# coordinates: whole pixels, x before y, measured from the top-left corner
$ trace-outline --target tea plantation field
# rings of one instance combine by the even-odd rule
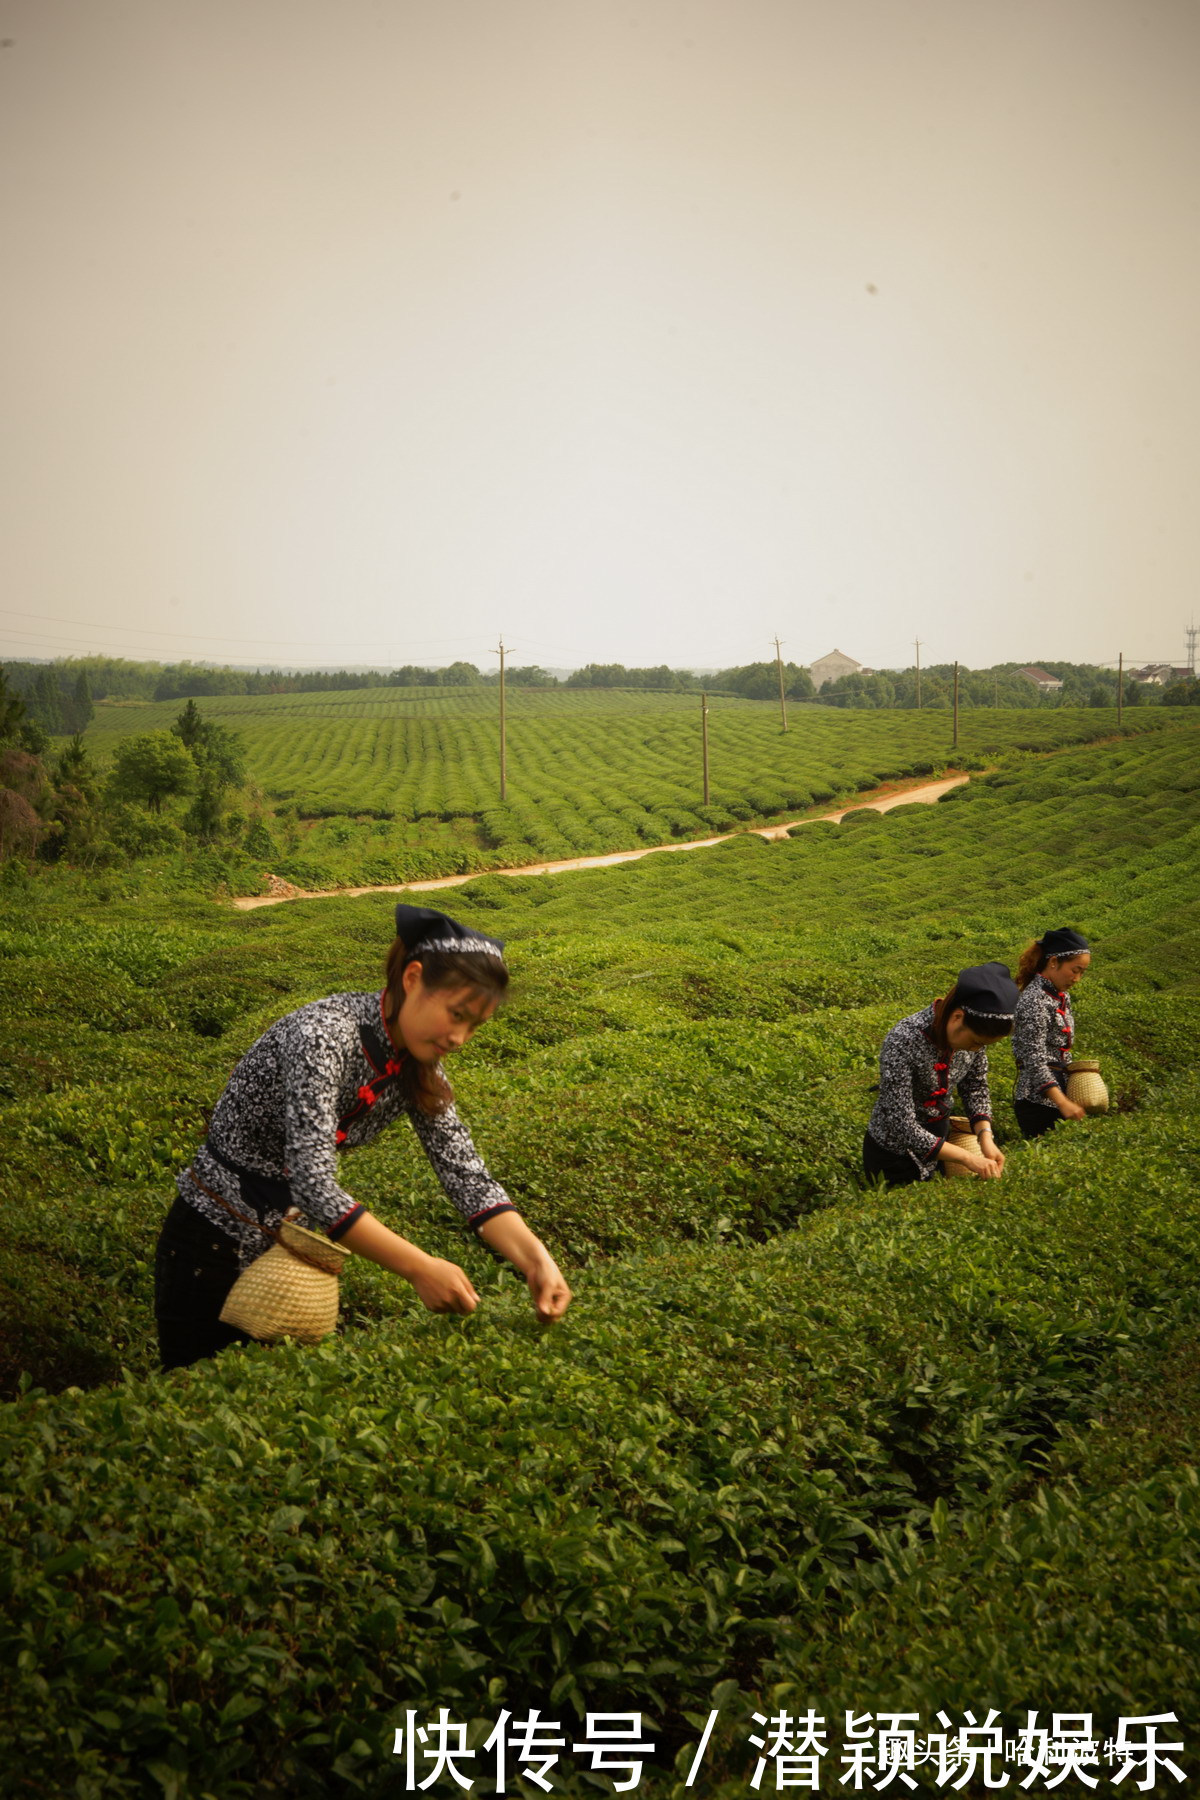
[[[498,802],[498,697],[495,689],[385,689],[205,699],[201,711],[244,736],[249,773],[274,816],[272,870],[304,887],[382,883],[660,844],[787,816],[893,779],[939,772],[953,759],[948,712],[876,713],[793,706],[786,735],[772,705],[723,697],[710,701],[710,805],[703,804],[699,697],[613,690],[512,690],[508,698],[508,801]],[[1114,733],[1116,711],[1100,709],[979,710],[962,712],[957,763],[978,769],[1013,751],[1052,749]],[[129,733],[168,728],[180,710],[177,702],[102,705],[87,735],[89,746],[105,756]],[[1171,727],[1172,709],[1140,708],[1125,714],[1130,734]]]
[[[406,1791],[392,1732],[445,1706],[481,1752],[473,1793],[492,1792],[481,1748],[501,1711],[536,1706],[578,1740],[585,1712],[637,1709],[653,1744],[639,1793],[745,1795],[754,1764],[752,1713],[816,1713],[829,1723],[820,1791],[840,1794],[845,1713],[916,1712],[922,1735],[999,1708],[1009,1738],[1039,1713],[1089,1711],[1101,1739],[1124,1717],[1175,1711],[1188,1781],[1200,1773],[1200,1212],[1196,1201],[1200,1096],[1200,735],[1171,723],[1152,734],[1003,767],[943,801],[585,874],[478,879],[454,893],[454,911],[507,939],[518,991],[452,1070],[461,1105],[491,1166],[568,1267],[577,1298],[561,1328],[539,1332],[518,1283],[461,1234],[405,1132],[347,1163],[350,1189],[421,1244],[462,1261],[486,1299],[471,1320],[432,1318],[397,1280],[353,1263],[338,1338],[317,1350],[256,1348],[168,1378],[153,1373],[150,1258],[170,1189],[235,1058],[276,1015],[320,993],[375,984],[391,921],[388,897],[316,901],[242,914],[186,894],[123,891],[54,872],[0,904],[5,1236],[0,1256],[5,1462],[0,1786],[15,1795],[384,1796]],[[1010,1052],[992,1054],[1004,1180],[935,1182],[890,1196],[864,1188],[857,1167],[880,1036],[971,961],[1015,957],[1037,930],[1069,921],[1089,933],[1095,964],[1076,994],[1080,1053],[1100,1055],[1116,1104],[1109,1115],[1024,1146],[1012,1125]],[[554,1791],[609,1792],[568,1757]],[[719,1714],[695,1787],[683,1783],[711,1710]],[[911,1771],[921,1791],[951,1791],[932,1763]],[[983,1764],[956,1791],[983,1793]],[[1160,1768],[1157,1791],[1186,1791]]]

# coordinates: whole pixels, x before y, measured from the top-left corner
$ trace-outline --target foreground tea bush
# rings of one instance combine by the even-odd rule
[[[315,1351],[250,1349],[196,1370],[101,1392],[19,1401],[2,1418],[12,1489],[5,1502],[7,1723],[29,1791],[235,1793],[385,1792],[392,1733],[406,1706],[493,1719],[500,1704],[542,1703],[555,1717],[626,1705],[645,1710],[670,1757],[720,1681],[730,1723],[774,1683],[827,1706],[1033,1705],[1149,1712],[1195,1683],[1195,1658],[1176,1637],[1196,1596],[1196,1504],[1186,1476],[1127,1482],[1124,1498],[1176,1495],[1168,1515],[1144,1518],[1142,1541],[1111,1531],[1116,1493],[1094,1518],[1086,1488],[1102,1474],[1061,1433],[1093,1422],[1196,1316],[1200,1221],[1176,1205],[1172,1116],[1197,1100],[1190,1086],[1121,1132],[1037,1145],[1001,1183],[859,1199],[763,1246],[663,1250],[587,1273],[565,1327],[541,1334],[508,1278],[467,1322],[408,1315]],[[989,1652],[980,1658],[975,1595],[987,1608]]]

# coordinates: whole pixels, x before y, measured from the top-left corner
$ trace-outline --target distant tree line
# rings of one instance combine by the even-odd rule
[[[255,671],[191,663],[165,664],[95,656],[40,663],[13,661],[2,665],[10,688],[24,702],[26,730],[49,737],[83,732],[93,715],[95,702],[121,699],[170,700],[221,696],[347,690],[375,687],[460,687],[498,684],[498,668],[483,672],[472,662],[458,661],[444,667],[405,665],[391,670]],[[589,662],[561,681],[538,665],[508,666],[505,683],[514,687],[612,688],[667,692],[712,692],[771,702],[779,697],[779,670],[773,658],[702,674],[665,665],[643,667]],[[1010,662],[979,671],[959,666],[959,700],[962,707],[1112,706],[1117,702],[1117,670],[1094,665],[1047,661],[1040,666],[1063,682],[1062,690],[1041,692]],[[851,674],[815,690],[808,669],[789,661],[783,664],[784,692],[790,701],[854,708],[915,708],[919,702],[916,668]],[[1166,689],[1125,678],[1124,703],[1196,704],[1196,679],[1178,681]],[[920,670],[920,706],[934,710],[952,705],[953,664],[936,664]]]
[[[447,668],[429,669],[408,665],[395,670],[323,670],[315,671],[247,670],[187,662],[166,664],[96,656],[47,662],[9,661],[3,665],[11,686],[25,700],[30,716],[39,720],[51,734],[83,728],[69,708],[80,684],[85,684],[88,702],[123,699],[170,701],[178,699],[363,689],[389,685],[462,686],[487,680],[472,663],[458,662]],[[554,685],[554,678],[543,671],[511,671],[510,679],[523,675],[542,677],[527,685]]]
[[[1115,707],[1118,699],[1118,670],[1096,665],[1044,662],[1037,665],[1064,684],[1059,690],[1041,690],[1019,672],[1022,665],[1007,662],[982,671],[959,666],[959,703],[961,708]],[[853,708],[915,709],[918,704],[918,682],[916,668],[895,671],[863,672],[845,676],[819,689],[820,703]],[[920,670],[920,706],[929,710],[949,709],[953,705],[954,664],[935,664]],[[1122,687],[1125,706],[1153,703],[1177,704],[1184,702],[1168,700],[1166,692],[1150,684],[1139,684],[1126,676]]]

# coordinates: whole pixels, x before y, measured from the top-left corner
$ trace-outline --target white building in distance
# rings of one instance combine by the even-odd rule
[[[808,668],[815,688],[819,689],[824,685],[837,680],[843,676],[863,671],[863,665],[835,649],[830,653],[816,661]]]

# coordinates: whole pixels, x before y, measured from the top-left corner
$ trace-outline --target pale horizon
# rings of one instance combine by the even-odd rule
[[[1184,630],[1194,617],[1200,304],[1198,8],[1184,0],[1136,11],[1121,0],[839,0],[663,0],[647,8],[592,0],[393,0],[203,0],[0,0],[0,144],[8,176],[0,207],[8,255],[0,659],[96,654],[254,666],[494,665],[501,634],[515,664],[724,667],[783,656],[805,666],[834,648],[878,669],[947,662],[1186,662]]]

